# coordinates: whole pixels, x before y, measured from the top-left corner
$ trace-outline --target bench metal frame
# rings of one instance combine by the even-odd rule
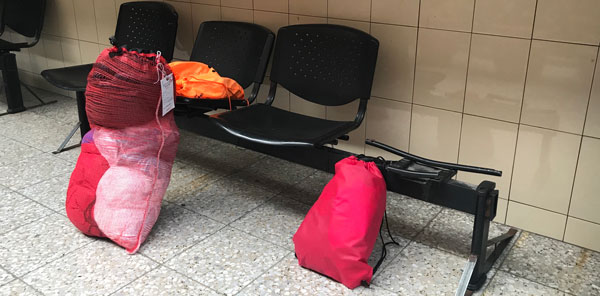
[[[488,238],[490,223],[496,215],[498,199],[498,191],[495,187],[495,183],[490,181],[482,181],[477,187],[451,178],[459,171],[465,171],[498,176],[501,172],[489,169],[440,162],[418,157],[377,142],[368,140],[366,143],[403,157],[400,161],[386,162],[374,160],[382,172],[386,180],[388,190],[404,195],[448,208],[475,215],[471,245],[471,258],[477,257],[474,268],[469,281],[467,294],[480,289],[486,281],[488,272],[509,244],[510,241],[518,231],[512,228],[504,234],[494,238]],[[207,118],[178,116],[176,120],[179,127],[201,135],[233,144],[249,149],[324,171],[333,173],[335,162],[354,154],[348,152],[325,146],[317,148],[313,147],[287,147],[266,145],[248,141],[228,134],[213,125]],[[414,171],[415,167],[424,166],[430,169],[419,171]],[[487,248],[491,246],[495,247],[491,250]]]

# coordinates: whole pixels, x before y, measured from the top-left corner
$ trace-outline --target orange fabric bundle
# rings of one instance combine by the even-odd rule
[[[176,91],[176,95],[188,98],[209,99],[219,99],[240,100],[244,100],[244,90],[235,80],[220,76],[214,69],[209,67],[205,64],[198,62],[173,62],[169,64],[175,77]]]

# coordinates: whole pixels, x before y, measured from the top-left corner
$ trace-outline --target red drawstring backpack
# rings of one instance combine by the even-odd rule
[[[381,173],[374,162],[363,161],[352,155],[336,163],[334,177],[325,187],[319,198],[309,211],[293,238],[296,255],[301,266],[327,276],[339,282],[352,289],[362,284],[368,286],[374,273],[381,263],[385,255],[385,243],[383,255],[374,269],[367,262],[373,250],[385,212],[386,200],[386,183]]]

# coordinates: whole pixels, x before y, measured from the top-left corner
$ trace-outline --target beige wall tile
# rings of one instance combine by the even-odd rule
[[[413,28],[398,26],[378,24],[372,24],[372,35],[379,40],[380,44],[372,91],[372,95],[399,101],[411,102],[412,100],[417,34],[417,29]]]
[[[98,39],[98,43],[105,44],[109,44],[109,37],[113,36],[115,32],[117,20],[117,8],[114,1],[110,0],[94,0],[95,15]]]
[[[96,60],[101,51],[101,47],[96,43],[94,43],[83,41],[79,41],[79,46],[81,57],[81,63],[85,64],[88,63],[94,63]]]
[[[530,59],[524,98],[521,122],[527,124],[569,132],[582,134],[584,121],[598,48],[589,46],[540,41],[534,40],[531,47]]]
[[[74,0],[75,15],[78,34],[78,39],[91,42],[98,42],[98,37],[97,33],[95,13],[93,0]]]
[[[464,112],[513,122],[519,122],[529,52],[530,40],[473,34],[472,38],[465,101]]]
[[[64,67],[64,63],[62,50],[61,43],[61,38],[51,35],[42,35],[40,42],[43,44],[45,56],[46,56],[48,64],[48,68],[57,68]]]
[[[595,251],[600,252],[600,225],[598,224],[592,223],[571,217],[568,217],[564,240],[566,242],[578,245]]]
[[[52,1],[47,1],[44,29],[46,33],[58,36],[76,39],[78,38],[75,16],[75,12],[73,0],[56,0]]]
[[[597,223],[600,223],[600,182],[598,182],[598,170],[600,167],[600,139],[583,137],[581,147],[577,168],[569,212],[569,215]]]
[[[600,67],[596,66],[593,85],[588,107],[584,130],[584,135],[600,138]]]
[[[195,41],[195,37],[196,38],[200,24],[206,21],[212,21],[221,19],[221,8],[218,6],[207,5],[197,4],[192,4],[192,18],[193,36]]]
[[[538,128],[521,125],[519,130],[510,196],[510,200],[512,200],[561,213],[567,213],[572,188],[580,141],[580,136]]]
[[[281,109],[289,111],[290,109],[290,95],[289,91],[284,88],[280,86],[277,86],[277,89],[274,102],[273,101],[273,106]],[[267,98],[270,86],[268,83],[266,84],[262,84],[257,97],[257,102],[264,103]]]
[[[328,18],[328,23],[330,24],[334,24],[341,25],[354,28],[365,32],[368,33],[370,32],[370,23],[368,22],[359,21],[347,20],[342,19]]]
[[[374,22],[403,25],[416,26],[418,25],[419,9],[419,0],[373,0],[372,2],[371,21]]]
[[[192,7],[191,3],[187,3],[170,1],[164,1],[166,2],[174,7],[178,14],[178,23],[175,47],[174,53],[174,57],[179,59],[188,60],[191,54],[193,44],[195,37],[193,34],[194,30],[193,26],[192,13]]]
[[[496,217],[492,220],[499,223],[506,223],[506,216],[508,205],[508,200],[499,197],[497,206]]]
[[[364,153],[364,146],[366,130],[366,118],[359,127],[349,133],[349,140],[347,141],[340,140],[334,148],[359,154]],[[345,105],[339,106],[326,106],[326,115],[328,120],[353,121],[358,109],[359,100],[355,100],[355,101]]]
[[[461,172],[458,175],[458,179],[469,183],[478,184],[485,179],[495,182],[499,191],[500,197],[508,198],[512,171],[512,167],[516,142],[518,125],[515,124],[489,119],[467,115],[464,115],[463,120],[460,144],[459,163],[469,165],[493,168],[503,172],[502,177],[484,176],[477,174]]]
[[[524,230],[535,232],[555,239],[562,240],[567,216],[556,213],[518,203],[509,201],[506,219],[506,224],[520,228]]]
[[[252,23],[253,21],[253,10],[243,9],[225,7],[221,7],[221,19],[225,21],[235,21],[248,22]]]
[[[71,66],[78,65],[82,64],[80,49],[78,40],[66,38],[61,38],[60,42],[61,46],[63,61],[65,66]]]
[[[422,27],[470,32],[472,25],[474,4],[474,0],[456,0],[452,1],[442,0],[421,0],[419,25]]]
[[[279,12],[287,13],[288,11],[288,0],[255,0],[253,1],[254,9],[261,10]]]
[[[202,4],[217,5],[221,5],[220,0],[191,0],[192,3]]]
[[[470,36],[466,33],[445,31],[426,29],[419,29],[416,64],[414,94],[413,102],[429,106],[456,111],[462,111],[463,107],[469,50]]]
[[[322,17],[314,17],[310,16],[296,15],[290,14],[289,17],[289,25],[304,24],[325,23],[327,23],[327,19]]]
[[[288,14],[280,13],[269,12],[259,11],[254,11],[254,22],[265,27],[269,29],[276,34],[279,28],[288,25]]]
[[[534,31],[533,34],[534,38],[598,45],[600,41],[600,2],[596,0],[581,0],[575,1],[553,0],[546,0],[542,1],[538,1]]]
[[[454,112],[416,105],[413,106],[411,123],[410,144],[409,152],[414,154],[441,161],[456,163],[458,156],[459,140],[462,114]]]
[[[304,15],[323,17],[327,17],[327,4],[328,6],[327,0],[289,0],[289,13]]]
[[[326,107],[322,105],[316,104],[309,101],[303,99],[291,93],[290,94],[290,111],[301,114],[309,116],[316,117],[324,119],[326,118]]]
[[[253,0],[221,0],[221,6],[230,7],[240,8],[251,9],[253,8]]]
[[[411,119],[411,104],[384,99],[376,98],[371,98],[368,104],[366,122],[366,138],[376,140],[401,150],[408,151]],[[396,160],[400,158],[399,156],[386,152],[380,149],[369,146],[365,146],[365,154],[373,156],[382,156],[387,159]]]
[[[40,73],[44,70],[49,69],[47,60],[44,48],[43,40],[39,40],[41,41],[35,46],[30,48],[29,51],[30,56],[31,68],[32,72],[36,73]]]
[[[473,32],[525,38],[531,38],[532,34],[534,17],[536,4],[536,0],[480,0],[476,1],[473,25]]]
[[[335,18],[347,19],[363,21],[370,21],[371,0],[354,0],[350,3],[346,0],[328,0],[327,9],[328,13],[328,17]]]

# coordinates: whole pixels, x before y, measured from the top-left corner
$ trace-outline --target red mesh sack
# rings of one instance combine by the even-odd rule
[[[329,277],[352,289],[364,283],[370,283],[373,273],[373,269],[367,262],[373,250],[385,211],[386,199],[386,186],[384,178],[374,162],[366,162],[358,159],[353,155],[336,163],[334,177],[325,187],[317,202],[312,206],[293,238],[297,258],[300,265]]]
[[[86,217],[89,224],[95,223],[99,232],[125,248],[130,253],[135,253],[148,235],[158,217],[162,200],[170,180],[171,171],[179,140],[179,133],[171,111],[162,117],[161,102],[161,87],[160,80],[171,72],[165,60],[160,55],[139,53],[122,49],[113,48],[105,50],[101,53],[88,77],[86,93],[86,110],[93,133],[93,145],[109,166],[96,183],[95,200],[91,200],[89,194],[90,190],[78,190],[87,194],[75,194],[70,197],[71,203],[78,203],[88,205],[93,209]],[[73,175],[69,190],[77,192],[72,186],[79,186],[80,182],[73,182]],[[80,157],[79,161],[85,161],[86,157]],[[74,224],[80,223],[71,219]],[[88,221],[90,216],[94,221]]]

